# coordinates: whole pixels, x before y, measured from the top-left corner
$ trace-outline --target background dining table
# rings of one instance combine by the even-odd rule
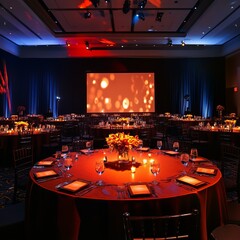
[[[84,151],[76,156],[76,151],[68,154],[73,160],[73,166],[68,172],[73,176],[67,177],[61,165],[63,158],[56,160],[54,155],[42,160],[53,162],[51,166],[34,165],[30,173],[30,182],[26,199],[26,229],[27,239],[63,239],[74,240],[79,239],[83,240],[88,239],[120,240],[124,239],[124,233],[122,215],[125,211],[135,214],[171,214],[188,212],[196,208],[200,210],[200,224],[199,239],[207,240],[210,232],[217,226],[224,223],[226,216],[226,196],[221,171],[209,161],[190,162],[187,168],[182,164],[178,154],[171,151],[166,152],[154,149],[143,149],[149,151],[130,151],[129,156],[130,161],[126,163],[119,162],[116,152],[112,152],[108,149],[98,149],[90,152]],[[62,190],[61,183],[74,181],[78,180],[82,182],[90,182],[95,187],[74,192]],[[137,184],[149,187],[150,195],[131,195],[129,191],[130,186]],[[193,177],[205,183],[199,187],[179,182],[178,178],[185,175]],[[59,176],[50,178],[37,178],[36,173],[53,169]],[[106,159],[104,173],[99,176],[95,170],[96,160]],[[155,177],[151,172],[149,163],[153,160],[158,161],[160,165],[160,173]],[[215,175],[199,174],[194,171],[200,166],[209,169],[214,169]],[[102,180],[105,184],[101,186],[94,185],[98,180]],[[135,166],[135,173],[132,172],[131,166]],[[158,184],[153,184],[153,180],[157,180]]]

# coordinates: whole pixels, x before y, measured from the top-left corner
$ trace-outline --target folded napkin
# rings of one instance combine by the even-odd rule
[[[150,150],[150,148],[148,147],[141,147],[143,148],[139,148],[135,149],[138,151],[142,151],[146,152]]]
[[[74,181],[66,183],[59,187],[59,191],[60,190],[71,192],[75,192],[80,190],[88,186],[89,184],[89,182],[81,180],[74,180]]]
[[[83,152],[81,153],[87,154],[94,153],[94,150],[83,149],[79,151]]]
[[[217,171],[217,169],[212,168],[198,167],[196,170],[197,173],[211,175],[216,175]]]
[[[53,160],[42,160],[38,162],[34,165],[41,166],[52,166],[54,162]]]
[[[130,194],[131,197],[148,196],[152,194],[151,193],[149,186],[146,184],[133,184],[128,186],[128,190]]]
[[[179,153],[180,152],[172,151],[162,151],[166,154],[171,155],[178,155]]]
[[[186,176],[182,176],[176,179],[179,182],[187,184],[195,187],[199,187],[206,184],[206,182],[205,182],[193,177],[185,175]]]
[[[39,179],[44,178],[56,176],[58,176],[58,173],[56,171],[52,170],[45,170],[47,171],[43,171],[35,172],[34,174],[35,178]]]

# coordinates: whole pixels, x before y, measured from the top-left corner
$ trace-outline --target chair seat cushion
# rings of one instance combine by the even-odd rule
[[[216,240],[239,240],[240,238],[240,226],[233,224],[225,224],[227,225],[220,226],[214,229],[211,234],[214,238]]]

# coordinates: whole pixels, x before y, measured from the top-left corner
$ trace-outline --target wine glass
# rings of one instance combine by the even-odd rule
[[[175,152],[178,152],[179,150],[179,142],[175,141],[174,143],[173,141],[173,148]]]
[[[100,160],[96,161],[95,165],[95,169],[99,176],[100,176],[104,173],[105,169],[104,161],[103,160]],[[96,184],[99,186],[104,185],[104,182],[102,180],[98,180]]]
[[[190,159],[189,154],[185,153],[184,153],[180,155],[180,160],[183,165],[183,166],[187,168],[189,164],[189,157]],[[184,171],[185,173],[187,172],[185,171]]]
[[[68,178],[72,176],[72,174],[66,172],[68,171],[72,168],[73,164],[73,162],[72,158],[68,157],[66,157],[63,162],[63,165],[65,169],[66,173],[65,177],[66,176]]]
[[[158,162],[154,161],[153,161],[150,166],[151,173],[154,175],[155,178],[160,172],[160,164]],[[158,181],[155,180],[151,182],[154,184],[155,185],[159,184],[158,183]]]
[[[139,145],[138,146],[141,150],[143,146],[143,140],[139,140]]]
[[[162,142],[163,141],[159,140],[157,142],[157,147],[159,150],[159,152],[162,148]]]
[[[93,141],[87,141],[86,143],[86,147],[88,151],[89,153],[92,148],[93,146]]]
[[[198,152],[197,148],[191,148],[190,153],[190,158],[193,159],[197,158],[198,156]]]

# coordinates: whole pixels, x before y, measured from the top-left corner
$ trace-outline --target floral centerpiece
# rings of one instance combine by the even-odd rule
[[[218,111],[220,119],[222,117],[222,113],[224,109],[225,108],[221,105],[217,105],[216,110]]]
[[[16,121],[18,122],[14,122],[16,128],[21,130],[22,129],[27,129],[29,125],[29,123],[24,121]]]
[[[217,105],[216,110],[219,111],[223,111],[224,109],[225,108],[221,105]]]
[[[120,133],[111,134],[110,133],[108,137],[106,137],[106,141],[109,147],[116,151],[118,153],[119,159],[123,159],[128,160],[128,154],[129,150],[135,147],[138,147],[140,142],[140,140],[138,136],[132,136],[123,132],[118,132]]]

